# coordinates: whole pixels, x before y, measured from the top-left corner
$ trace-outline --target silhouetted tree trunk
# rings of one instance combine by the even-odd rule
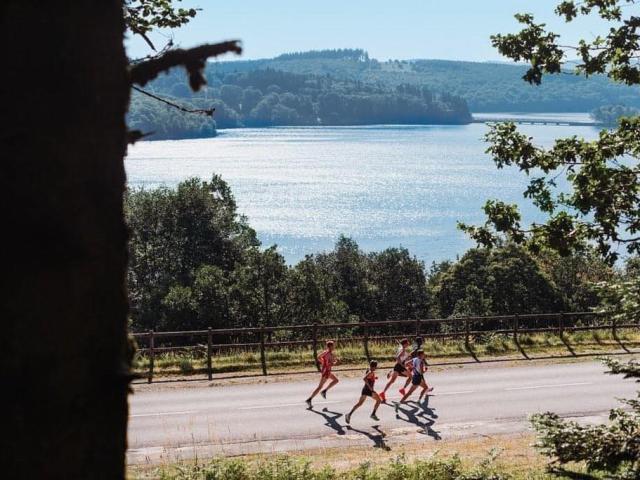
[[[0,4],[0,44],[4,46],[0,74],[0,126],[2,231],[1,330],[2,425],[2,478],[118,479],[124,476],[127,410],[126,319],[127,305],[124,283],[126,263],[126,232],[122,211],[122,196],[125,183],[123,161],[126,145],[125,115],[129,91],[121,0],[38,1],[34,0],[3,0]]]

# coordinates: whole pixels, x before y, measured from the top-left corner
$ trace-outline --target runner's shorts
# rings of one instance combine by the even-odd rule
[[[414,373],[412,377],[412,385],[419,385],[422,383],[423,379],[423,374],[419,373]]]
[[[373,391],[369,386],[365,385],[362,390],[361,395],[366,396],[372,397],[373,395]]]
[[[396,372],[401,375],[406,373],[406,369],[404,365],[403,365],[396,363],[396,364],[393,369]]]

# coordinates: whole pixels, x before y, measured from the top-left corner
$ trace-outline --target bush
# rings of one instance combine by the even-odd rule
[[[539,436],[537,446],[547,455],[561,464],[573,462],[585,462],[589,471],[601,470],[610,473],[607,478],[624,479],[640,479],[640,396],[638,400],[623,400],[630,410],[615,409],[610,412],[610,423],[605,425],[583,426],[574,421],[568,421],[551,412],[532,416],[532,423]],[[625,365],[613,360],[605,360],[611,373],[622,374],[626,377],[640,378],[640,363],[632,360]]]
[[[450,458],[433,457],[409,463],[403,457],[399,457],[387,466],[374,466],[369,463],[364,463],[354,469],[338,472],[330,467],[319,469],[313,469],[308,461],[284,457],[252,463],[241,459],[217,459],[205,464],[199,464],[180,466],[173,469],[161,471],[159,477],[163,480],[320,480],[346,479],[351,480],[505,480],[511,477],[497,471],[493,464],[498,452],[491,452],[487,459],[470,469],[464,467],[459,456],[455,455]]]

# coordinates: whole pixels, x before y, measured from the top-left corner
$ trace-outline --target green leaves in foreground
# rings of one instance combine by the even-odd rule
[[[513,122],[492,126],[486,138],[490,145],[487,152],[491,154],[498,168],[515,167],[528,176],[535,174],[524,194],[549,218],[544,224],[523,229],[517,207],[491,200],[485,205],[486,223],[481,226],[459,226],[481,245],[492,246],[506,239],[519,243],[525,243],[534,251],[550,248],[564,255],[583,250],[588,243],[594,243],[602,256],[612,263],[619,257],[618,247],[623,247],[630,253],[640,253],[640,168],[638,161],[640,150],[640,119],[635,118],[621,118],[617,129],[601,131],[597,140],[588,141],[575,136],[557,140],[551,149],[541,148],[533,144],[533,139],[518,131]],[[595,74],[604,74],[618,82],[637,86],[640,82],[640,33],[640,17],[637,12],[637,4],[632,0],[585,0],[578,2],[567,0],[557,6],[555,13],[569,23],[581,15],[597,14],[606,26],[605,34],[588,41],[583,39],[573,46],[560,44],[560,35],[546,30],[545,24],[535,22],[531,14],[516,14],[516,19],[524,26],[520,32],[512,34],[498,34],[491,37],[493,44],[501,54],[515,61],[526,61],[530,66],[522,79],[533,84],[540,84],[544,74],[562,74],[568,58],[577,56],[578,60],[574,73],[588,77]],[[558,178],[566,181],[570,188],[556,194]]]
[[[545,224],[534,224],[525,229],[517,206],[494,200],[488,200],[484,207],[487,220],[483,226],[471,226],[460,223],[459,227],[481,245],[491,247],[506,241],[525,244],[536,253],[548,247],[564,255],[584,250],[589,243],[595,244],[600,254],[612,263],[619,257],[619,246],[631,254],[640,252],[640,166],[637,161],[640,156],[640,117],[622,119],[617,129],[601,131],[597,140],[589,141],[573,137],[556,140],[554,146],[548,149],[536,146],[531,138],[519,132],[513,122],[492,126],[485,139],[491,144],[487,151],[491,154],[498,168],[515,167],[527,176],[535,174],[524,194],[542,211],[549,215]],[[560,176],[571,186],[569,192],[557,192],[557,180]]]
[[[523,77],[529,83],[540,84],[544,74],[556,74],[561,72],[570,51],[578,57],[579,62],[575,69],[576,73],[588,76],[596,74],[605,74],[616,81],[635,86],[640,80],[640,69],[637,56],[639,41],[637,30],[640,26],[640,18],[634,10],[634,0],[584,0],[579,2],[563,0],[554,12],[567,22],[571,22],[579,15],[588,15],[595,10],[605,24],[611,24],[603,29],[605,33],[588,40],[581,40],[575,45],[564,45],[559,42],[560,35],[547,31],[545,23],[536,23],[532,14],[516,14],[515,19],[524,26],[520,32],[513,34],[498,34],[491,37],[493,46],[497,48],[501,54],[516,61],[524,61],[529,63],[529,69]],[[593,36],[589,31],[589,38]]]
[[[140,34],[146,34],[152,30],[158,28],[162,29],[167,28],[177,28],[189,22],[197,14],[197,9],[191,8],[176,8],[173,4],[173,0],[125,0],[124,5],[124,15],[127,26],[133,33]]]
[[[640,475],[640,400],[623,400],[629,410],[617,409],[611,410],[608,425],[581,425],[574,421],[566,421],[554,413],[535,414],[531,419],[534,428],[538,434],[537,446],[547,455],[553,458],[555,462],[562,464],[573,462],[584,462],[590,471],[598,470],[608,472],[609,478],[628,479],[637,479]],[[625,364],[607,358],[605,362],[610,369],[610,373],[623,374],[628,378],[636,378],[640,382],[640,363],[633,361]]]

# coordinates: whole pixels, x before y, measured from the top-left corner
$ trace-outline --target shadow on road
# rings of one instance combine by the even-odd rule
[[[465,349],[473,359],[476,362],[481,362],[474,349],[470,343],[466,342],[465,343]]]
[[[576,356],[576,352],[575,351],[569,343],[563,334],[560,334],[559,336],[561,340],[567,349],[571,354],[571,355],[575,357]]]
[[[612,332],[613,337],[615,340],[625,352],[629,353],[633,353],[627,347],[621,340],[618,335],[616,329],[613,329]]]
[[[528,355],[527,353],[522,346],[519,340],[517,335],[515,335],[514,338],[514,342],[517,348],[521,354],[526,360],[530,360],[531,359]]]
[[[412,402],[411,403],[416,405],[415,407],[407,408],[402,408],[405,406],[410,406],[407,404],[401,405],[398,414],[396,414],[396,418],[401,419],[400,413],[404,413],[406,417],[406,421],[422,428],[422,433],[426,434],[436,440],[440,440],[441,436],[440,433],[432,428],[435,423],[438,416],[435,412],[436,411],[429,406],[429,397],[428,395],[422,403]]]
[[[392,449],[385,442],[386,433],[381,429],[379,425],[375,425],[372,427],[377,433],[369,432],[371,431],[361,430],[354,428],[349,424],[346,428],[354,432],[359,433],[371,439],[374,443],[374,448],[380,448],[386,451],[390,451]]]
[[[323,417],[326,421],[325,425],[336,431],[337,435],[343,435],[346,433],[343,427],[338,423],[338,419],[344,414],[328,410],[326,407],[320,411],[313,408],[307,410],[317,414]]]

